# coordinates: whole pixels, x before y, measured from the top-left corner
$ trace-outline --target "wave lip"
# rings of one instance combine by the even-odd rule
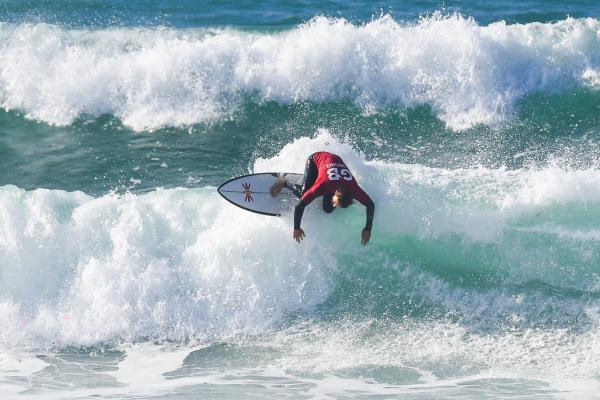
[[[600,22],[595,19],[568,19],[554,23],[507,24],[502,21],[481,27],[472,19],[458,15],[444,16],[436,14],[412,24],[400,24],[387,15],[363,25],[354,25],[345,20],[320,17],[284,33],[262,34],[223,29],[142,29],[68,30],[58,26],[0,23],[0,104],[7,109],[24,111],[27,117],[58,125],[70,124],[81,115],[113,114],[136,131],[214,121],[237,110],[243,99],[250,94],[260,101],[274,101],[286,104],[302,101],[352,101],[366,113],[388,106],[412,107],[427,104],[451,129],[460,130],[479,124],[497,124],[511,117],[519,99],[533,92],[555,92],[578,85],[597,88],[600,68]]]

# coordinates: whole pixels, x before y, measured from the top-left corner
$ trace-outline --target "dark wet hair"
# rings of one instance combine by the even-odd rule
[[[346,208],[352,204],[353,202],[353,196],[350,190],[346,187],[341,187],[336,190],[336,191],[338,195],[338,199],[339,203],[342,208]]]

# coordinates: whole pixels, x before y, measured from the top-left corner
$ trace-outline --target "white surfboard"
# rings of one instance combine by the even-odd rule
[[[303,174],[293,173],[257,173],[234,178],[224,183],[217,189],[219,194],[232,204],[249,211],[265,215],[276,216],[289,212],[297,204],[301,189],[303,178]],[[271,189],[276,182],[281,178],[286,180],[286,185],[274,198],[271,194]]]

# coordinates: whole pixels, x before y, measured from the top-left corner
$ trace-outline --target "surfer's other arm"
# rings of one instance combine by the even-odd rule
[[[366,208],[366,222],[365,226],[362,231],[361,236],[361,242],[364,246],[369,242],[371,234],[372,225],[374,217],[375,207],[373,202],[370,198],[368,202],[365,206]]]
[[[299,242],[303,239],[305,235],[303,230],[300,227],[302,217],[306,204],[304,201],[300,200],[295,208],[294,215],[294,222],[293,239]]]

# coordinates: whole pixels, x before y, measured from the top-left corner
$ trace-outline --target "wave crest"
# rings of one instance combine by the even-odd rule
[[[501,22],[481,27],[472,19],[458,15],[444,16],[436,14],[413,24],[400,24],[387,15],[358,27],[343,19],[319,17],[290,31],[268,34],[251,33],[227,29],[193,30],[143,29],[70,30],[46,24],[0,24],[0,104],[7,109],[24,111],[28,117],[57,125],[70,124],[81,115],[113,114],[134,130],[144,130],[214,121],[237,110],[245,96],[286,104],[302,101],[352,101],[366,113],[390,106],[411,107],[426,104],[452,129],[461,130],[480,124],[496,124],[510,118],[518,100],[530,93],[561,90],[578,84],[596,88],[600,66],[600,22],[594,19],[568,19],[555,23],[508,24]]]

